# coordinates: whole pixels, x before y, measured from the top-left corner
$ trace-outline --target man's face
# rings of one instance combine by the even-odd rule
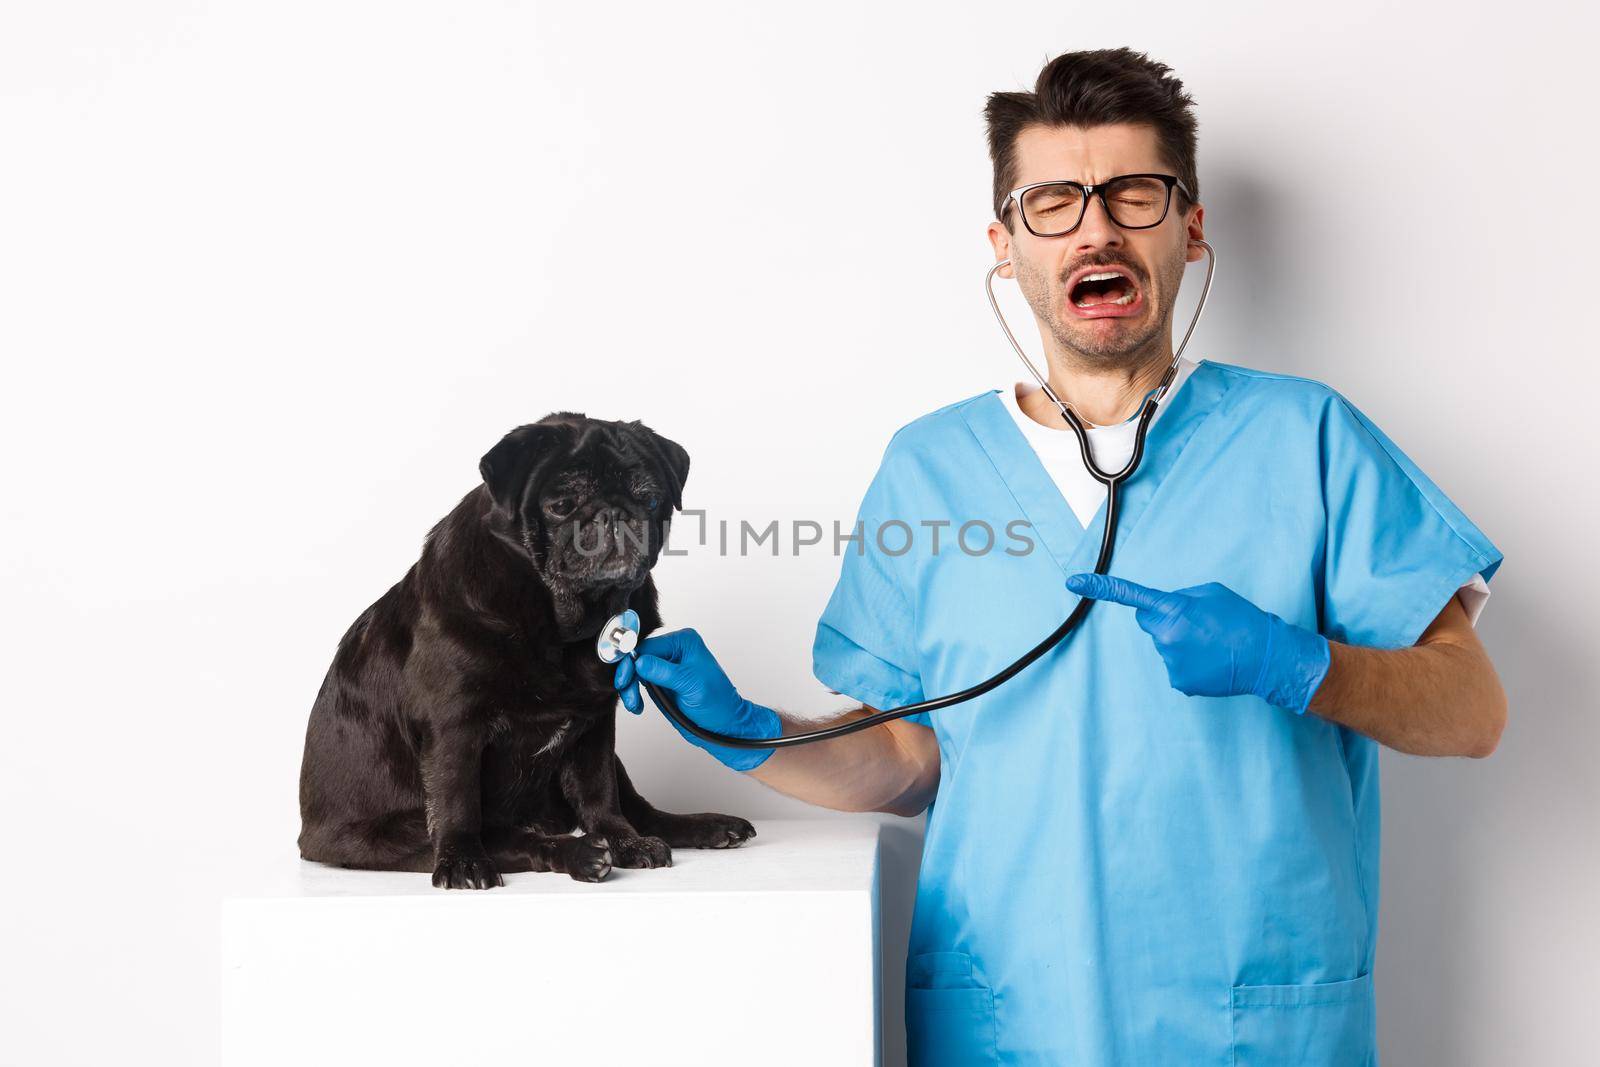
[[[1153,229],[1123,229],[1110,219],[1098,195],[1090,198],[1079,227],[1064,236],[1036,238],[1022,223],[1014,203],[1006,217],[1011,233],[999,222],[990,223],[989,234],[999,260],[1009,255],[1013,265],[1000,273],[1015,277],[1035,316],[1048,350],[1097,369],[1135,369],[1170,348],[1170,322],[1185,262],[1199,259],[1204,251],[1188,242],[1202,238],[1200,205],[1180,211],[1181,194],[1174,190],[1167,217]],[[1063,178],[1093,185],[1124,173],[1175,173],[1161,157],[1153,128],[1117,123],[1091,127],[1029,127],[1018,137],[1018,186]],[[1120,271],[1127,280],[1082,281],[1085,276]]]

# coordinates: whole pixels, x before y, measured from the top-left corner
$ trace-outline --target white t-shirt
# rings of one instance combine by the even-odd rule
[[[1105,498],[1105,487],[1091,475],[1083,461],[1077,437],[1069,427],[1049,427],[1036,422],[1022,410],[1019,400],[1040,389],[1036,383],[1016,382],[1013,388],[1000,390],[1001,400],[1082,525],[1087,529]],[[1131,418],[1119,424],[1086,428],[1092,455],[1102,470],[1113,472],[1121,469],[1131,457],[1136,437],[1137,419]],[[1489,587],[1480,573],[1458,591],[1471,623],[1475,626],[1489,595]],[[1197,363],[1181,358],[1173,383],[1158,406],[1151,425],[1158,421]]]

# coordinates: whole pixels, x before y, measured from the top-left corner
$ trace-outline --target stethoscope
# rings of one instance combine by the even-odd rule
[[[1009,258],[997,262],[987,271],[985,285],[990,305],[1012,347],[1076,435],[1086,467],[1094,478],[1106,486],[1106,520],[1094,572],[1104,575],[1109,567],[1117,524],[1120,486],[1137,470],[1143,455],[1147,428],[1174,377],[1183,352],[1205,308],[1215,269],[1215,250],[1204,240],[1193,240],[1207,253],[1207,271],[1195,312],[1171,362],[1157,387],[1148,394],[1139,413],[1133,453],[1119,472],[1105,472],[1094,460],[1084,423],[1070,406],[1060,399],[1021,348],[1005,320],[993,290],[993,275],[1011,262]],[[681,712],[670,694],[642,678],[638,680],[662,711],[681,728],[706,741],[731,747],[754,749],[787,747],[839,737],[911,714],[938,710],[982,696],[1008,681],[1066,638],[1078,626],[1095,601],[1081,597],[1067,617],[1052,633],[1012,663],[984,681],[954,693],[890,709],[882,709],[869,716],[820,729],[774,738],[753,739],[722,734],[700,726]],[[601,661],[610,665],[637,653],[640,619],[630,608],[605,622],[597,639],[597,653]]]

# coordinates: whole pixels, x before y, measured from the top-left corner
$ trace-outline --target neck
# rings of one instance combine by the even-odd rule
[[[1069,358],[1051,358],[1050,388],[1085,421],[1094,426],[1112,425],[1124,421],[1138,411],[1148,392],[1157,386],[1171,361],[1171,352],[1159,352],[1135,364],[1124,367],[1106,367],[1080,363]],[[1041,390],[1033,395],[1054,414],[1050,424],[1061,423],[1061,415]]]

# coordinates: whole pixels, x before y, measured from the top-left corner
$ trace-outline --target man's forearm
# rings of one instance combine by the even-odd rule
[[[777,750],[748,774],[776,790],[820,806],[847,811],[881,811],[910,816],[924,810],[938,785],[937,750],[931,731],[919,726],[891,722],[836,738]],[[786,734],[816,729],[818,723],[792,719],[780,712]],[[835,722],[853,721],[866,716],[872,709],[856,708],[838,717]],[[905,731],[921,731],[927,738],[905,735]],[[931,773],[928,763],[931,748]]]
[[[1415,646],[1390,651],[1330,642],[1330,666],[1307,710],[1362,733],[1396,750],[1416,755],[1485,757],[1495,750],[1506,720],[1506,696],[1488,658],[1457,606],[1448,608]]]

